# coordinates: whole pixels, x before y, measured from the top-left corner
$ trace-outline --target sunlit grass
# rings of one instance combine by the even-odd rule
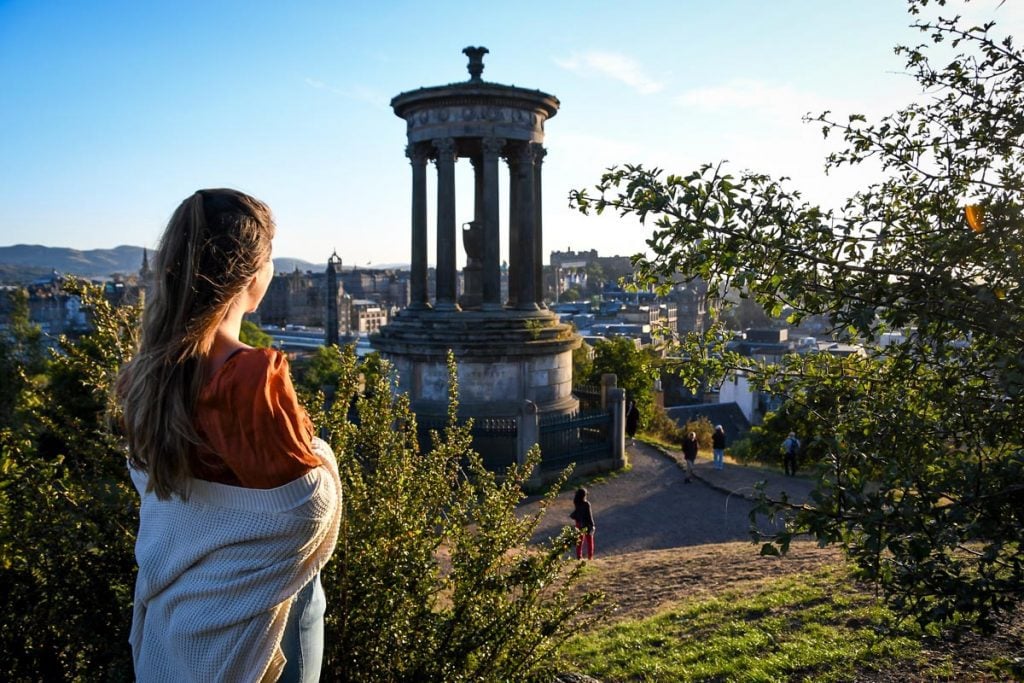
[[[776,681],[783,680],[834,681],[851,680],[858,671],[890,665],[899,660],[915,659],[920,655],[919,634],[909,628],[899,633],[883,633],[883,627],[892,624],[892,615],[873,596],[857,590],[846,571],[831,567],[818,572],[779,579],[760,592],[746,595],[730,592],[709,600],[683,601],[673,608],[647,619],[622,623],[575,637],[568,643],[563,669],[584,672],[610,683],[621,681]]]

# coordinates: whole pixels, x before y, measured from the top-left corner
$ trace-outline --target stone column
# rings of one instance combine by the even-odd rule
[[[537,265],[535,256],[536,222],[534,170],[534,150],[532,144],[524,142],[518,150],[519,192],[518,214],[519,222],[518,247],[519,260],[517,278],[517,299],[516,308],[520,310],[536,310],[536,271]]]
[[[535,267],[536,278],[535,285],[536,302],[540,308],[546,308],[544,301],[543,249],[542,208],[542,184],[541,171],[543,160],[548,151],[539,143],[534,143],[533,147],[534,151],[534,191],[533,196],[535,215],[534,221]]]
[[[474,184],[474,214],[473,221],[482,222],[484,183],[482,168],[482,156],[471,156],[470,163],[473,170]]]
[[[412,168],[412,244],[410,283],[410,301],[409,308],[416,309],[429,308],[427,274],[427,246],[428,242],[426,164],[429,154],[423,146],[414,144],[406,147],[406,154],[409,158]]]
[[[613,373],[605,373],[601,375],[600,383],[601,391],[601,409],[606,412],[608,409],[610,398],[610,392],[617,387],[617,375]]]
[[[506,140],[498,138],[483,138],[482,143],[481,173],[482,177],[482,211],[477,220],[482,220],[484,228],[484,242],[482,296],[482,309],[487,310],[498,310],[502,309],[501,294],[500,249],[498,159]]]
[[[525,464],[527,455],[530,449],[539,442],[539,414],[538,407],[533,401],[525,400],[522,406],[518,420],[517,439],[517,464],[521,465]]]
[[[519,220],[520,192],[519,162],[515,149],[508,151],[506,158],[509,173],[509,219],[508,252],[508,307],[515,307],[518,297],[519,250],[518,247],[520,239]]]
[[[441,138],[432,141],[436,153],[437,181],[437,250],[436,273],[436,295],[435,308],[439,310],[458,310],[456,299],[456,257],[457,251],[455,201],[455,180],[454,169],[456,154],[454,138]]]

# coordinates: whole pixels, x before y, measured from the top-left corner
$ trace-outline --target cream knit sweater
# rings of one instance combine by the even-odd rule
[[[341,514],[341,486],[333,453],[324,441],[313,439],[313,450],[325,463],[286,485],[270,490],[247,489],[193,479],[187,502],[176,496],[163,502],[146,491],[146,474],[132,469],[131,477],[142,498],[136,556],[139,568],[130,638],[137,680],[147,683],[151,681],[277,681],[285,661],[280,644],[293,596],[324,567],[336,545]]]

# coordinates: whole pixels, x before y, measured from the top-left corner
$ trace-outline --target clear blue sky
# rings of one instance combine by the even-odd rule
[[[642,251],[645,229],[611,217],[585,219],[567,209],[568,190],[594,184],[606,165],[637,161],[683,173],[706,161],[729,160],[734,166],[790,175],[810,199],[833,204],[865,177],[824,178],[821,161],[828,150],[817,127],[799,122],[806,111],[885,112],[918,94],[891,46],[920,40],[899,0],[859,0],[855,2],[732,0],[587,1],[451,2],[101,1],[97,2],[0,0],[0,245],[26,243],[87,249],[129,244],[152,247],[176,203],[199,187],[236,186],[270,203],[279,224],[274,254],[322,262],[335,247],[347,265],[409,261],[409,167],[404,155],[405,127],[388,106],[391,97],[406,90],[467,79],[463,46],[487,45],[484,79],[543,90],[560,98],[563,108],[547,125],[544,195],[545,250],[595,248],[605,255]],[[469,220],[470,165],[459,163],[459,221]],[[1021,26],[1024,3],[1012,2],[994,13],[1003,24]],[[971,3],[991,8],[996,0]]]

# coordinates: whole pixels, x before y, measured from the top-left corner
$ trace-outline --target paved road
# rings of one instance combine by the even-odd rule
[[[705,479],[686,484],[684,473],[673,457],[639,442],[628,449],[633,469],[609,478],[606,482],[588,487],[597,529],[595,538],[598,555],[607,555],[750,539],[749,513],[753,504],[742,495],[750,493],[757,472],[738,468],[730,472],[729,482],[711,480],[718,473],[710,470],[709,463],[698,461],[698,475]],[[573,491],[561,493],[544,518],[534,539],[539,540],[555,534],[564,525],[572,525],[568,516],[572,509]],[[536,502],[523,506],[527,510],[536,509]]]

